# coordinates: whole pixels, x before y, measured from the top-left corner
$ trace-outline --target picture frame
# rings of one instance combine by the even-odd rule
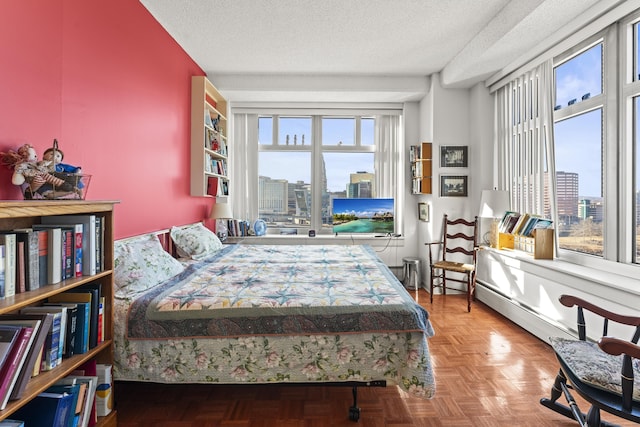
[[[468,167],[468,146],[440,146],[440,161],[441,167]]]
[[[468,176],[464,175],[440,175],[440,197],[468,197]]]
[[[423,202],[419,202],[418,205],[418,217],[420,221],[428,222],[429,220],[429,207],[428,203]]]

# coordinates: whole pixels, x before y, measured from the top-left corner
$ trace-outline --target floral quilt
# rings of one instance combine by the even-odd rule
[[[117,297],[115,309],[115,379],[165,382],[234,383],[369,381],[384,380],[420,397],[432,397],[435,387],[427,340],[433,333],[427,312],[416,303],[369,246],[312,246],[235,245],[226,247],[215,256],[192,264],[182,273],[138,296]]]

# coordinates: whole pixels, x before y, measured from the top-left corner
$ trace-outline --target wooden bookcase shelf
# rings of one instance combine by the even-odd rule
[[[28,227],[40,223],[42,217],[53,215],[66,215],[89,214],[104,217],[104,244],[103,248],[104,270],[96,275],[78,277],[53,284],[43,286],[33,291],[24,292],[0,300],[0,314],[15,313],[26,306],[39,305],[51,296],[91,282],[100,282],[105,302],[103,317],[104,327],[104,341],[87,352],[64,359],[60,365],[49,371],[42,372],[30,380],[22,397],[18,400],[10,401],[5,409],[0,412],[0,420],[8,418],[16,411],[61,378],[66,376],[87,361],[94,359],[99,363],[113,364],[113,241],[113,208],[116,201],[89,201],[63,200],[39,201],[0,201],[0,230],[9,230]],[[115,427],[117,423],[117,414],[115,409],[107,416],[98,418],[98,427]]]
[[[423,142],[418,145],[414,145],[410,147],[410,160],[412,184],[412,194],[432,194],[432,143],[427,142]]]
[[[228,153],[228,139],[227,126],[228,106],[226,100],[205,76],[192,76],[191,111],[191,196],[208,196],[222,198],[229,196]]]

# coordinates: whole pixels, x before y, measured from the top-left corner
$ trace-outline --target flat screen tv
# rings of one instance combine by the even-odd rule
[[[390,198],[335,198],[332,203],[332,221],[334,233],[376,233],[391,234],[395,232],[394,227],[394,199]]]

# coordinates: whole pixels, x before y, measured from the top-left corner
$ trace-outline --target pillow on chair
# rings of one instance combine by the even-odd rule
[[[557,337],[553,337],[549,339],[554,350],[574,373],[584,382],[594,387],[620,395],[622,394],[621,378],[622,356],[610,355],[600,349],[598,343],[578,340],[571,340]],[[639,360],[634,360],[634,378],[635,376],[633,399],[640,402],[640,364]]]

